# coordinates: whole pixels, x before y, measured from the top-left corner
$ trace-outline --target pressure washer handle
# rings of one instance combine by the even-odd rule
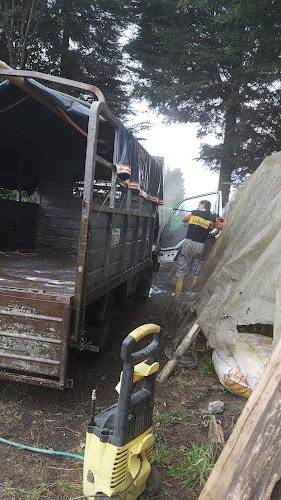
[[[161,336],[159,326],[154,324],[145,324],[131,332],[123,341],[121,351],[121,357],[123,361],[123,371],[114,427],[113,440],[123,443],[135,438],[139,433],[141,429],[145,430],[151,425],[153,408],[154,404],[153,400],[156,375],[155,365],[158,365],[157,360],[157,355],[160,345]],[[151,334],[154,334],[152,342],[141,350],[134,352],[133,351],[139,341],[144,337]],[[136,375],[144,379],[143,388],[138,391],[134,392],[134,382]],[[146,361],[146,367],[137,365],[137,373],[135,373],[135,365],[142,361]],[[143,424],[139,424],[141,420]]]
[[[121,356],[122,360],[133,364],[133,365],[137,362],[143,361],[153,354],[156,355],[160,344],[160,338],[158,334],[160,333],[160,327],[155,324],[144,324],[131,332],[125,339],[122,344],[121,352]],[[149,345],[138,351],[132,352],[134,348],[139,341],[146,336],[154,333],[153,341]]]

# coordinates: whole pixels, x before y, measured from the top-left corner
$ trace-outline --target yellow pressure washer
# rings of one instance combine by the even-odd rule
[[[121,358],[124,362],[121,377],[121,384],[118,402],[95,416],[95,389],[92,395],[92,406],[91,419],[88,426],[85,451],[83,479],[83,492],[86,497],[99,499],[102,495],[105,498],[113,497],[122,500],[135,500],[146,489],[146,483],[151,471],[153,447],[155,439],[152,429],[152,417],[154,405],[154,393],[156,374],[160,364],[156,361],[160,343],[160,326],[153,324],[145,324],[131,332],[122,343],[121,352]],[[149,334],[154,334],[152,342],[137,352],[133,352],[136,343]],[[143,387],[134,393],[134,384],[143,378]]]

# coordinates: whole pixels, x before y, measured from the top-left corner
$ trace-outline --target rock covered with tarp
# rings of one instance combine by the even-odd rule
[[[239,189],[228,205],[226,210],[227,224],[218,239],[203,269],[198,281],[198,286],[202,286],[196,302],[196,310],[198,317],[198,322],[211,347],[218,348],[236,344],[237,325],[264,324],[273,324],[276,304],[276,290],[280,282],[281,266],[280,252],[281,240],[281,152],[266,158],[259,167]]]

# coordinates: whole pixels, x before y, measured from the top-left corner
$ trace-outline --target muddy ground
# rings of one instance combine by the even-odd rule
[[[172,299],[173,283],[172,276],[173,265],[164,265],[154,276],[150,297],[144,301],[133,301],[120,311],[114,325],[114,339],[108,351],[93,361],[80,356],[71,357],[69,376],[74,379],[74,388],[63,391],[0,381],[0,437],[34,447],[83,454],[87,424],[89,419],[91,394],[93,388],[97,389],[97,407],[104,407],[118,401],[115,388],[122,366],[119,355],[122,339],[132,330],[141,324],[153,322],[163,327],[166,321],[165,312]],[[245,400],[226,392],[220,384],[211,366],[211,352],[207,347],[205,338],[200,334],[198,348],[198,367],[178,368],[165,384],[156,384],[155,395],[156,406],[154,419],[156,440],[155,459],[161,479],[161,492],[153,498],[177,500],[192,500],[198,498],[203,485],[196,480],[190,480],[192,472],[188,472],[187,454],[193,447],[193,443],[201,447],[208,442],[208,420],[206,413],[210,401],[220,400],[225,403],[224,412],[218,416],[227,439],[243,407]],[[42,499],[70,500],[82,494],[82,461],[72,458],[50,455],[23,450],[0,442],[0,497],[5,500]],[[167,361],[164,349],[172,340],[164,337],[160,354],[160,370]]]

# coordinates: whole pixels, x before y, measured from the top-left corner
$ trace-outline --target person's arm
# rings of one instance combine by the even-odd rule
[[[185,222],[188,222],[190,219],[192,215],[192,213],[188,214],[190,215],[185,216],[182,220],[183,224]]]
[[[222,230],[224,227],[226,223],[226,219],[223,217],[219,217],[218,219],[217,217],[214,227],[214,229],[217,229]]]

